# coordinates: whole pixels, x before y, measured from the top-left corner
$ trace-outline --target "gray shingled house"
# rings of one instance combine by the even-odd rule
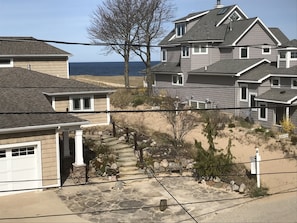
[[[41,189],[56,186],[61,186],[61,165],[64,158],[73,156],[73,171],[81,174],[82,178],[82,183],[85,179],[85,166],[83,154],[82,127],[92,124],[109,124],[109,114],[105,113],[96,114],[86,112],[100,111],[105,111],[109,110],[109,99],[108,94],[113,91],[93,85],[84,83],[69,79],[61,78],[46,74],[21,68],[0,68],[0,173],[0,196],[29,189]],[[69,132],[74,134],[75,144],[74,148],[69,148]],[[84,118],[84,117],[94,116],[91,121]],[[83,114],[77,112],[85,111]]]
[[[42,41],[39,41],[32,37],[0,37],[0,68],[7,67],[20,67],[24,68],[64,78],[69,78],[69,72],[68,59],[71,54],[65,51],[55,47]]]
[[[171,97],[177,97],[184,103],[198,109],[209,108],[228,108],[228,112],[238,116],[247,117],[267,127],[278,125],[283,116],[291,117],[297,125],[295,107],[285,108],[286,112],[281,111],[285,105],[295,105],[295,97],[289,97],[296,91],[293,86],[297,75],[295,67],[296,63],[296,45],[294,49],[294,41],[289,42],[288,38],[277,28],[268,28],[259,17],[250,18],[236,5],[226,6],[218,5],[213,9],[193,13],[174,21],[174,29],[160,42],[161,52],[161,63],[151,68],[154,76],[154,90],[156,94],[167,92]],[[275,85],[278,79],[278,89],[288,86],[285,92],[286,97],[278,101],[267,101],[269,97],[273,97],[276,92]],[[274,73],[263,73],[264,67],[270,67]],[[229,108],[247,107],[247,109],[229,109]],[[252,80],[246,79],[248,77],[253,78]]]

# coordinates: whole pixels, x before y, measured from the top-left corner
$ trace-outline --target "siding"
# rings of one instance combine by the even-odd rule
[[[178,63],[180,60],[181,52],[181,48],[179,47],[176,47],[172,48],[162,48],[167,50],[167,62],[174,62]]]
[[[217,62],[221,59],[220,54],[220,50],[216,47],[212,48],[208,48],[208,54],[192,54],[192,48],[191,51],[191,70],[198,69],[205,66],[209,66],[209,65]]]
[[[43,73],[49,74],[55,76],[63,78],[69,78],[68,71],[68,62],[66,57],[62,58],[47,58],[43,59],[27,58],[15,58],[14,61],[14,66],[23,68],[28,69],[29,65],[31,69],[32,70],[37,71]]]
[[[59,112],[63,112],[67,111],[68,108],[69,110],[69,97],[67,96],[58,96],[60,97],[55,97],[55,111]]]
[[[220,59],[223,60],[229,59],[233,59],[233,49],[231,48],[222,48],[218,49],[220,50]]]
[[[47,179],[56,179],[60,177],[57,174],[57,165],[61,165],[57,163],[56,150],[56,141],[55,130],[47,130],[49,131],[30,132],[15,134],[10,134],[0,135],[0,144],[9,144],[29,142],[36,141],[41,141],[41,146],[42,168],[42,175],[43,179],[42,186],[56,185],[58,180],[44,180]]]
[[[265,32],[263,28],[257,23],[250,29],[248,33],[246,33],[244,37],[236,44],[240,46],[243,45],[259,45],[259,47],[249,47],[249,58],[263,58],[267,59],[271,61],[276,61],[277,59],[277,51],[272,46],[271,53],[272,54],[262,54],[262,49],[261,45],[263,44],[276,45],[268,34],[269,33]],[[234,58],[239,58],[239,47],[236,47],[234,51]]]

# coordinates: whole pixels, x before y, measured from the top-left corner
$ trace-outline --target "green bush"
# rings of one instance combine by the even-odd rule
[[[268,194],[268,188],[264,187],[259,187],[261,188],[255,187],[253,187],[249,192],[250,197],[256,197],[267,196]]]

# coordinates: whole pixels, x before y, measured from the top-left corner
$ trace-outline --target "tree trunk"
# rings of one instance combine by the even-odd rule
[[[129,88],[130,87],[129,80],[129,54],[127,55],[125,55],[124,60],[124,74],[125,88]]]
[[[153,96],[153,81],[154,83],[153,77],[151,71],[151,57],[150,46],[148,43],[147,50],[146,67],[147,82],[148,86],[148,95],[149,97]]]

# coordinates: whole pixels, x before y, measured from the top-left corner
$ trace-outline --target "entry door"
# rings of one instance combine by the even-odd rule
[[[275,110],[275,124],[277,125],[281,125],[281,122],[285,116],[286,112],[285,114],[285,107],[276,107]]]

